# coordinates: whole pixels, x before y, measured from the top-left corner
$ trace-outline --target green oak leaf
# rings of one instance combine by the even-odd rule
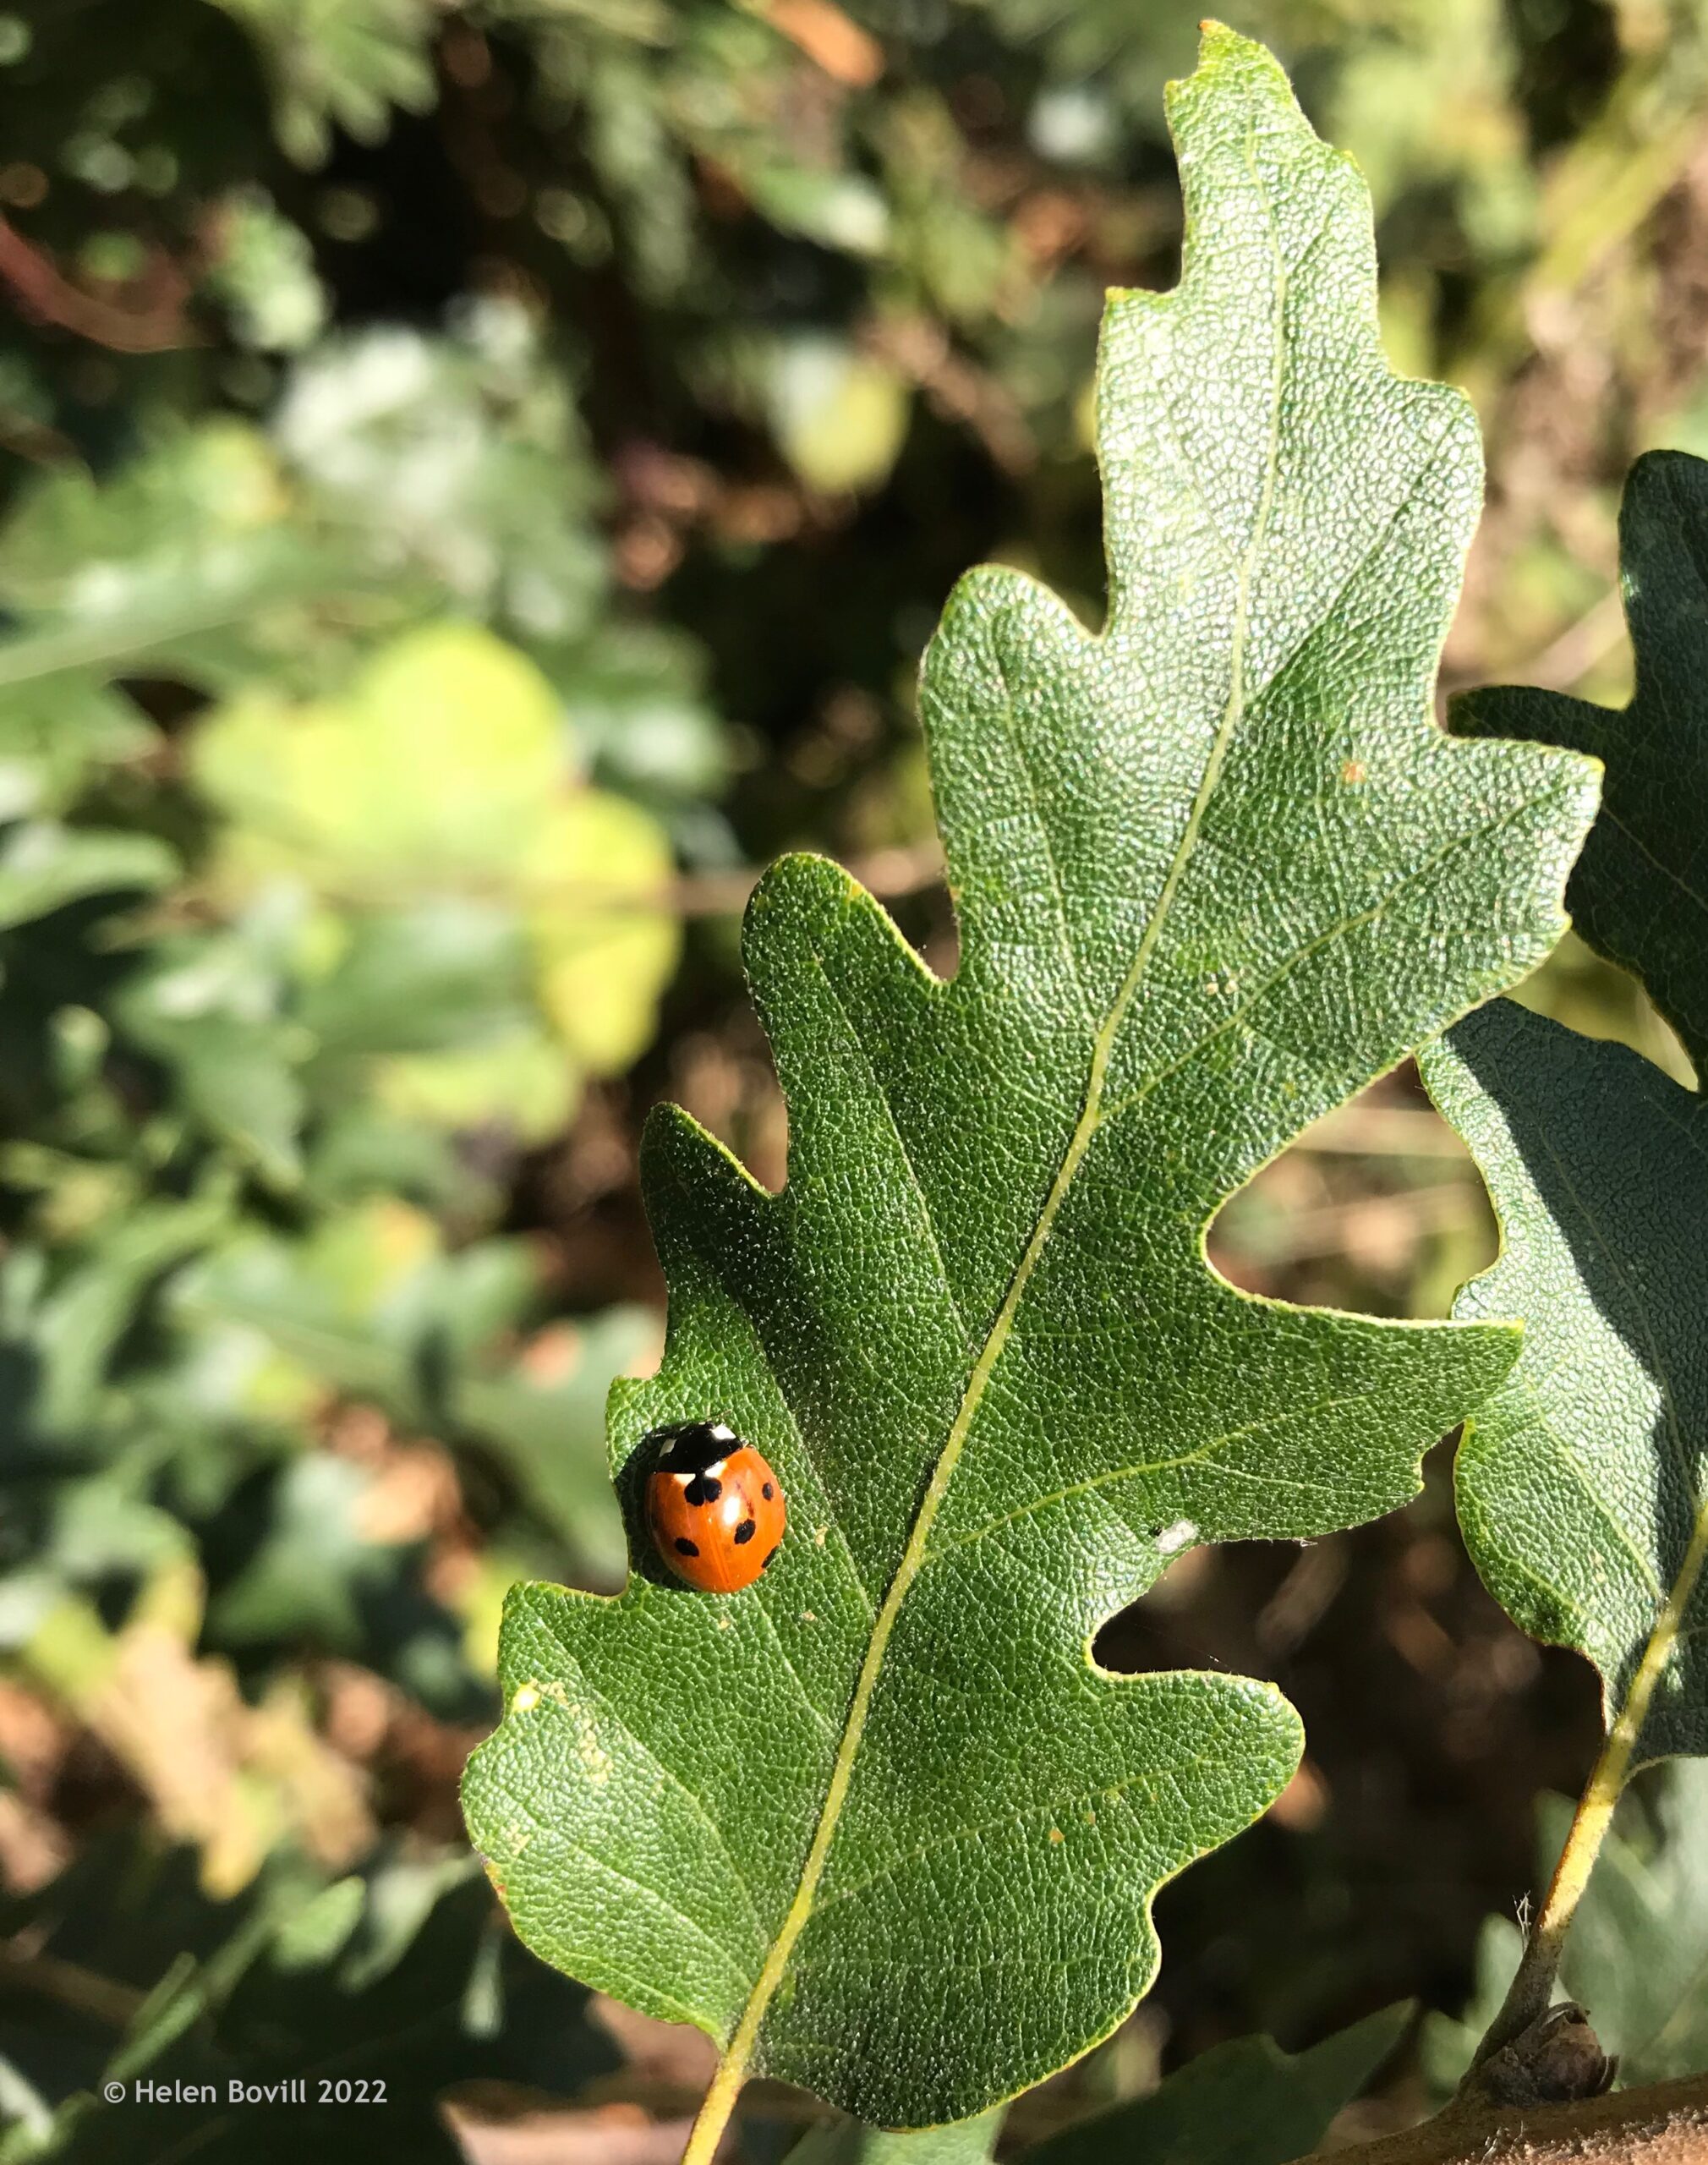
[[[278,666],[302,646],[304,617],[362,587],[361,570],[347,544],[287,513],[292,507],[278,460],[255,429],[219,419],[161,439],[112,476],[97,481],[78,461],[56,464],[25,491],[0,532],[0,816],[61,812],[73,804],[92,772],[149,752],[159,734],[115,679],[162,675],[204,690],[237,685]]]
[[[1355,171],[1313,136],[1267,53],[1213,25],[1197,73],[1170,94],[1190,222],[1180,288],[1111,298],[1099,368],[1111,599],[1101,635],[1026,577],[986,567],[961,584],[925,662],[922,707],[961,945],[955,977],[932,976],[873,901],[833,864],[801,856],[775,865],[749,905],[744,956],[791,1110],[788,1186],[770,1195],[680,1111],[655,1115],[643,1154],[647,1203],[671,1293],[667,1351],[658,1378],[614,1389],[608,1424],[636,1573],[616,1600],[526,1585],[511,1596],[501,1661],[507,1713],[467,1774],[467,1818],[523,1939],[555,1964],[650,2013],[698,2024],[725,2047],[693,2157],[747,2072],[787,2079],[887,2127],[965,2118],[1035,2082],[1110,2033],[1147,1987],[1158,1960],[1150,1906],[1161,1883],[1262,1813],[1297,1765],[1299,1721],[1273,1686],[1220,1674],[1110,1675],[1091,1656],[1095,1631],[1195,1542],[1312,1535],[1388,1510],[1415,1492],[1419,1455],[1505,1376],[1515,1331],[1375,1322],[1244,1296],[1207,1267],[1204,1230],[1223,1201],[1303,1127],[1539,956],[1558,935],[1564,873],[1594,803],[1593,770],[1557,752],[1454,744],[1432,726],[1428,692],[1479,496],[1475,428],[1461,397],[1389,375],[1377,343],[1371,213]],[[652,1560],[634,1500],[654,1424],[716,1414],[764,1449],[785,1483],[792,1527],[770,1572],[735,1598],[691,1593]]]
[[[1519,1315],[1526,1324],[1524,1352],[1507,1384],[1468,1426],[1456,1472],[1459,1514],[1474,1561],[1498,1601],[1533,1636],[1579,1649],[1597,1666],[1623,1775],[1649,1759],[1708,1751],[1708,1104],[1624,1047],[1589,1040],[1503,1000],[1469,1018],[1425,1056],[1424,1073],[1438,1104],[1470,1146],[1492,1192],[1504,1232],[1500,1260],[1462,1292],[1454,1313],[1468,1319]],[[1624,586],[1638,669],[1635,697],[1623,713],[1540,691],[1481,692],[1455,709],[1455,726],[1470,735],[1564,743],[1606,761],[1605,800],[1568,891],[1577,929],[1591,945],[1639,976],[1701,1071],[1708,1037],[1708,465],[1681,454],[1652,454],[1633,469],[1620,519]]]
[[[786,2153],[786,2165],[990,2165],[1004,2111],[999,2107],[976,2118],[906,2133],[884,2131],[844,2116],[817,2124]]]
[[[1681,1759],[1656,1771],[1647,1784],[1627,1794],[1574,1923],[1572,1938],[1561,1969],[1565,1991],[1593,2009],[1596,2036],[1605,2050],[1619,2054],[1622,2084],[1626,2089],[1694,2074],[1708,2064],[1708,1850],[1700,1836],[1708,1806],[1708,1764]],[[1558,1855],[1570,1811],[1563,1798],[1544,1800],[1543,1829]]]
[[[1708,1849],[1700,1834],[1708,1816],[1708,1762],[1675,1758],[1624,1792],[1574,1919],[1558,1973],[1564,1994],[1592,2011],[1596,2037],[1605,2052],[1618,2054],[1621,2087],[1629,2090],[1694,2074],[1708,2064]],[[1459,2016],[1426,2015],[1419,2037],[1421,2069],[1432,2103],[1443,2104],[1459,2086],[1501,2009],[1525,1944],[1515,1921],[1505,1911],[1486,1917],[1478,1939],[1474,1994]],[[1571,1801],[1552,1794],[1540,1800],[1537,1855],[1544,1877],[1561,1853],[1574,1811]]]
[[[1113,2159],[1155,2161],[1155,2165],[1285,2165],[1313,2151],[1337,2113],[1357,2096],[1399,2042],[1412,2019],[1413,2007],[1404,2002],[1379,2011],[1297,2054],[1285,2053],[1265,2035],[1237,2038],[1198,2055],[1144,2096],[1127,2100],[1069,2126],[1020,2153],[1025,2165],[1107,2165]],[[800,2165],[799,2148],[790,2165]]]
[[[1454,703],[1453,726],[1460,734],[1567,746],[1605,762],[1602,803],[1567,891],[1574,929],[1590,945],[1638,977],[1691,1056],[1700,1079],[1708,1064],[1708,462],[1681,452],[1652,452],[1638,460],[1628,479],[1618,520],[1622,581],[1636,666],[1635,694],[1623,711],[1526,687],[1481,690]]]

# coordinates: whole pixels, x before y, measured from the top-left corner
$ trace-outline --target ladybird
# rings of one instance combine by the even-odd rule
[[[679,1578],[701,1591],[728,1593],[751,1585],[771,1561],[786,1532],[786,1510],[780,1483],[765,1458],[722,1422],[701,1421],[661,1428],[647,1439],[657,1453],[647,1481],[648,1514],[654,1541],[661,1559]]]

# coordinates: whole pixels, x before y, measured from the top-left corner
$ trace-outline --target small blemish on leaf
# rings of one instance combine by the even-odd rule
[[[610,1755],[599,1742],[594,1718],[589,1709],[575,1706],[571,1710],[576,1722],[576,1753],[589,1781],[596,1786],[602,1786],[609,1779],[612,1764]]]
[[[512,1698],[512,1711],[518,1714],[529,1711],[539,1703],[540,1694],[538,1685],[530,1681],[518,1687]]]
[[[1155,1544],[1159,1554],[1172,1555],[1185,1548],[1198,1538],[1199,1529],[1196,1523],[1185,1517],[1175,1521],[1156,1535]]]
[[[1053,1827],[1049,1829],[1048,1839],[1053,1844],[1061,1844],[1065,1839],[1062,1831],[1059,1828]]]
[[[1366,781],[1367,770],[1364,763],[1355,759],[1348,759],[1344,764],[1340,770],[1340,779],[1343,783],[1351,787]]]

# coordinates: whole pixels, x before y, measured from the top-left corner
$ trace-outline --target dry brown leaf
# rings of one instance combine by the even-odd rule
[[[594,1995],[588,2011],[616,2042],[633,2072],[642,2078],[698,2092],[709,2084],[719,2060],[715,2043],[698,2028],[650,2017],[601,1993]]]
[[[77,1705],[77,1711],[144,1790],[164,1831],[200,1848],[203,1884],[212,1895],[228,1895],[249,1883],[274,1842],[287,1832],[332,1870],[347,1866],[372,1840],[374,1827],[360,1772],[317,1735],[298,1695],[288,1687],[255,1708],[245,1702],[229,1663],[192,1651],[200,1601],[198,1585],[144,1603],[141,1613],[112,1638],[110,1666]]]
[[[465,2104],[450,2103],[444,2107],[445,2118],[471,2165],[677,2165],[693,2122],[687,2118],[654,2121],[638,2107],[629,2104],[529,2113],[513,2119],[479,2118]]]

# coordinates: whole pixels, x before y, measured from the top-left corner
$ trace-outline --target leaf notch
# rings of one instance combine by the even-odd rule
[[[648,1206],[671,1294],[661,1373],[612,1394],[612,1466],[632,1494],[639,1439],[667,1420],[724,1417],[779,1467],[795,1531],[750,1592],[713,1603],[664,1582],[630,1514],[638,1576],[614,1603],[535,1587],[512,1595],[501,1660],[508,1717],[471,1763],[465,1805],[523,1937],[550,1959],[649,2011],[698,2022],[726,2047],[688,2156],[703,2165],[749,2071],[798,2081],[872,2123],[904,2126],[968,2116],[1037,2080],[1107,2036],[1144,1992],[1158,1960],[1149,1909],[1162,1882],[1261,1813],[1297,1765],[1298,1719],[1271,1685],[1214,1674],[1112,1678],[1092,1662],[1094,1631],[1157,1578],[1180,1541],[1309,1535],[1377,1515],[1415,1493],[1420,1453],[1501,1380],[1516,1353],[1513,1329],[1385,1324],[1250,1299],[1208,1268],[1203,1237],[1216,1209],[1301,1128],[1539,958],[1559,932],[1564,874],[1594,804],[1593,770],[1559,753],[1448,743],[1431,725],[1428,694],[1479,495],[1476,432],[1461,397],[1391,375],[1379,351],[1369,205],[1350,163],[1317,141],[1263,49],[1211,25],[1196,74],[1169,92],[1189,219],[1180,288],[1111,298],[1100,358],[1100,453],[1109,507],[1109,622],[1095,636],[1032,581],[985,568],[957,588],[923,668],[922,710],[962,945],[956,976],[935,979],[870,896],[823,859],[784,859],[749,906],[743,955],[791,1111],[789,1184],[770,1196],[682,1113],[655,1115],[643,1158]]]

